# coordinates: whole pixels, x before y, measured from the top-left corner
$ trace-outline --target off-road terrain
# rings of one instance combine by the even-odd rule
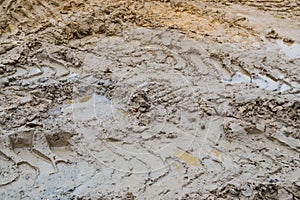
[[[195,0],[191,1],[177,0],[119,0],[76,0],[72,1],[44,0],[0,0],[0,199],[300,199],[300,2],[296,0]]]

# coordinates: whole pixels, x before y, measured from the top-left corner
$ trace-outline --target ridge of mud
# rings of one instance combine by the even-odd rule
[[[292,17],[296,16],[299,17],[300,15],[300,6],[299,2],[295,1],[285,0],[259,0],[261,1],[253,0],[229,0],[231,1],[225,0],[218,1],[214,0],[204,0],[208,2],[221,3],[226,5],[239,4],[245,5],[257,8],[264,11],[269,11],[273,13],[275,14],[273,15],[279,15],[285,17],[287,16]]]
[[[133,4],[133,1],[73,1],[69,2],[51,1],[15,1],[5,0],[1,2],[1,16],[5,16],[1,20],[1,34],[8,32],[13,32],[17,34],[25,33],[26,34],[31,34],[39,32],[49,28],[53,30],[58,29],[59,33],[54,33],[58,38],[60,33],[64,35],[62,36],[69,39],[76,38],[81,38],[92,34],[93,33],[106,33],[107,35],[111,35],[121,31],[125,22],[135,22],[138,18],[133,10],[129,8],[129,5]]]
[[[229,41],[236,33],[243,37],[243,30],[232,29],[232,26],[237,22],[227,17],[223,11],[207,6],[203,4],[195,5],[181,1],[96,1],[74,1],[61,4],[55,1],[48,2],[34,1],[15,1],[6,0],[1,2],[1,12],[3,16],[0,35],[9,35],[11,34],[24,35],[47,32],[45,34],[50,34],[60,42],[81,38],[95,34],[115,35],[119,33],[127,27],[133,24],[145,27],[164,27],[172,29],[177,29],[195,37],[203,36],[220,37],[220,34],[225,35],[218,29],[224,29]]]

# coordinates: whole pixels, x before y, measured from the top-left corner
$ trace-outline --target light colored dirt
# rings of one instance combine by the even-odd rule
[[[260,1],[167,1],[92,1],[45,1],[41,0],[21,1],[0,0],[0,83],[1,87],[0,96],[0,195],[2,199],[235,199],[300,199],[299,157],[300,85],[300,27],[298,14],[300,7],[297,1],[276,0]]]

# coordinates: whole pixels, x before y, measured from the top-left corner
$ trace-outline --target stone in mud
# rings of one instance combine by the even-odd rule
[[[266,34],[266,38],[275,39],[280,39],[281,38],[277,32],[273,29],[272,29]]]
[[[249,123],[247,124],[245,124],[244,127],[247,133],[250,134],[260,134],[265,132],[265,128],[266,128],[264,124],[260,123],[253,124]]]

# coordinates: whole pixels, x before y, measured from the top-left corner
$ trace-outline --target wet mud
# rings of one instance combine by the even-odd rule
[[[223,199],[300,199],[300,182],[299,159],[300,143],[299,133],[300,129],[300,67],[300,31],[299,16],[300,6],[297,1],[215,1],[211,0],[199,1],[149,1],[143,0],[105,1],[45,1],[41,0],[21,1],[1,0],[0,5],[0,84],[0,195],[2,199]]]

